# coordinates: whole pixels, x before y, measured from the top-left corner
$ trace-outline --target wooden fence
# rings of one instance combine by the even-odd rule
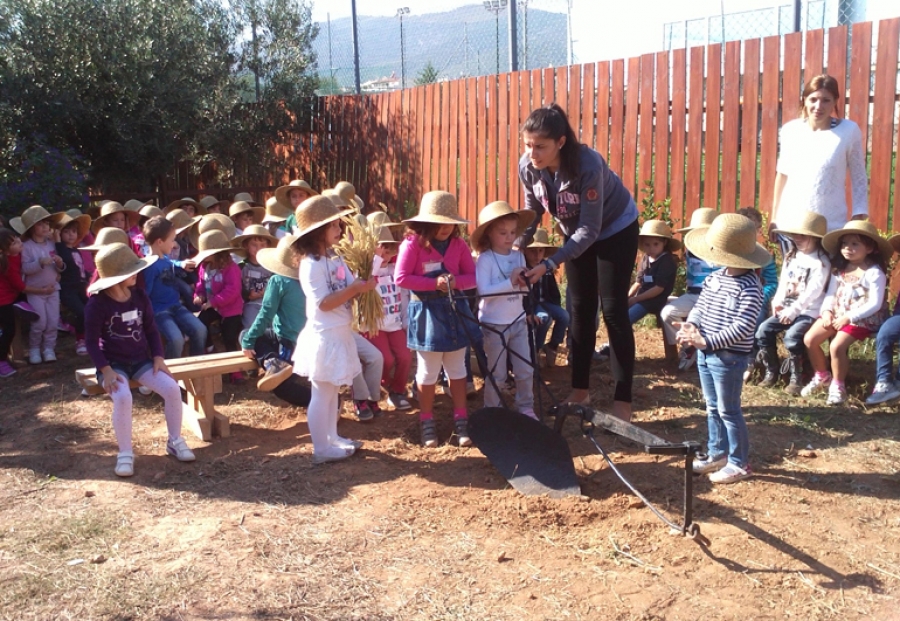
[[[307,178],[316,186],[331,186],[339,180],[350,180],[367,202],[384,202],[392,213],[411,213],[423,192],[437,188],[457,194],[463,213],[474,222],[479,208],[500,198],[519,208],[523,201],[516,168],[522,149],[518,130],[531,110],[553,100],[566,109],[581,141],[599,150],[639,202],[645,182],[652,182],[654,199],[671,198],[673,217],[681,219],[699,206],[716,206],[725,212],[753,204],[767,213],[771,206],[780,124],[797,117],[803,81],[826,71],[845,86],[836,110],[859,124],[868,148],[870,218],[883,230],[900,231],[900,218],[890,218],[898,199],[900,123],[898,119],[898,51],[900,47],[900,18],[793,34],[648,54],[640,57],[450,81],[383,94],[323,97],[316,100],[312,127],[285,148],[294,164],[286,176]]]

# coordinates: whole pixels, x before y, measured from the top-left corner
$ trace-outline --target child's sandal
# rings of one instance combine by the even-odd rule
[[[421,427],[421,439],[422,445],[428,448],[436,447],[438,443],[438,438],[435,423],[433,419],[420,421]]]
[[[115,474],[120,477],[129,477],[134,475],[134,456],[133,452],[123,452],[118,454],[115,470]]]
[[[467,447],[472,445],[472,441],[468,433],[468,422],[467,418],[459,418],[454,421],[455,431],[458,438],[458,443],[460,447]]]

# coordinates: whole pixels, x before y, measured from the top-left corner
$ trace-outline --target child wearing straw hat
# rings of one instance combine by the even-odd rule
[[[245,201],[238,201],[229,206],[229,215],[234,223],[236,231],[236,235],[243,235],[243,230],[254,224],[260,224],[266,214],[265,209],[260,206],[255,206]]]
[[[55,351],[60,313],[59,281],[60,273],[66,268],[63,260],[57,253],[52,237],[52,228],[66,215],[61,213],[52,215],[42,207],[36,205],[30,207],[23,212],[21,219],[23,229],[22,268],[23,279],[27,287],[35,291],[47,291],[43,293],[27,293],[27,300],[37,315],[37,319],[30,324],[28,360],[30,364],[38,364],[42,362],[53,362],[57,360]]]
[[[272,272],[258,262],[258,254],[261,249],[276,247],[277,239],[269,233],[267,229],[260,224],[251,224],[238,236],[230,241],[233,247],[245,253],[245,257],[239,264],[242,284],[241,289],[244,302],[242,317],[242,329],[248,329],[252,324],[260,310],[266,287]]]
[[[280,240],[289,233],[284,226],[288,218],[293,216],[293,212],[287,207],[281,204],[275,196],[271,196],[266,202],[265,208],[266,214],[261,223],[269,229],[270,234]]]
[[[827,231],[827,222],[824,216],[811,212],[803,212],[784,219],[783,225],[772,232],[789,237],[793,243],[788,244],[777,289],[772,299],[772,316],[766,319],[758,328],[755,336],[764,370],[764,375],[759,385],[765,387],[773,386],[778,380],[780,373],[780,366],[776,347],[778,334],[782,333],[785,347],[789,353],[790,380],[784,391],[791,395],[799,395],[803,387],[803,363],[807,351],[802,339],[818,316],[829,284],[831,264],[828,254],[822,247],[821,241]]]
[[[502,385],[506,379],[510,363],[515,377],[515,409],[522,414],[537,419],[534,409],[533,372],[524,300],[528,286],[522,274],[527,270],[523,253],[513,247],[515,242],[535,217],[532,211],[515,211],[504,201],[496,201],[485,206],[479,213],[477,226],[470,238],[472,246],[479,253],[476,263],[476,280],[479,297],[478,318],[482,325],[483,342],[488,366],[495,382],[486,381],[484,388],[484,407],[500,407],[502,402],[495,386]]]
[[[842,405],[847,399],[845,382],[849,367],[849,348],[855,342],[875,335],[888,315],[886,267],[894,252],[892,245],[880,236],[874,225],[867,221],[851,220],[842,227],[823,236],[822,245],[831,256],[832,276],[818,319],[806,333],[804,339],[814,376],[801,392],[804,398],[828,388],[828,405]],[[831,373],[821,345],[830,338]]]
[[[674,299],[670,299],[660,312],[660,316],[663,321],[663,330],[666,342],[673,346],[676,342],[676,323],[683,322],[695,304],[701,292],[704,280],[718,268],[691,253],[689,249],[685,249],[684,256],[685,265],[686,287],[684,293]],[[713,208],[701,207],[692,212],[689,226],[675,230],[674,232],[685,234],[697,228],[710,226],[719,213]],[[687,370],[696,363],[696,349],[689,347],[681,347],[679,355],[679,370]]]
[[[139,212],[129,210],[119,203],[114,201],[106,201],[101,206],[99,216],[92,222],[91,231],[96,235],[103,227],[111,227],[118,228],[126,232],[131,240],[132,248],[136,253],[140,253],[140,248],[134,243],[135,236],[141,232],[138,226],[141,217]]]
[[[377,279],[356,280],[344,261],[333,249],[343,235],[341,219],[353,210],[337,208],[328,197],[316,196],[305,200],[295,211],[298,230],[297,238],[292,247],[300,257],[299,278],[306,300],[306,324],[299,336],[293,359],[295,373],[309,378],[312,385],[311,401],[307,410],[307,418],[313,445],[313,463],[317,464],[345,459],[353,455],[359,444],[338,435],[337,428],[339,413],[339,390],[342,385],[350,385],[362,370],[353,331],[351,303],[354,297],[377,286]]]
[[[536,344],[544,351],[546,363],[550,366],[555,366],[558,347],[565,341],[570,319],[568,311],[562,306],[562,300],[554,271],[547,271],[534,285],[534,289],[537,306],[535,310],[537,325],[535,332]],[[544,229],[537,229],[532,242],[523,251],[527,268],[532,268],[554,254],[558,247],[550,243],[548,232]],[[548,332],[551,340],[547,341]],[[551,322],[554,328],[550,331]]]
[[[62,258],[65,267],[60,275],[60,304],[71,313],[76,337],[76,355],[88,355],[84,339],[84,311],[87,300],[87,288],[92,275],[87,269],[80,250],[79,245],[90,229],[91,219],[87,214],[73,218],[65,213],[59,221],[60,231],[60,241],[56,243],[56,254]]]
[[[91,296],[85,310],[85,333],[88,352],[97,370],[97,380],[113,401],[112,423],[118,446],[115,474],[126,478],[134,474],[134,456],[132,444],[132,397],[128,380],[133,380],[162,396],[168,434],[166,452],[182,462],[194,461],[195,457],[181,435],[182,407],[180,388],[170,374],[163,357],[163,350],[150,301],[144,292],[134,287],[138,273],[157,261],[157,256],[139,259],[126,244],[117,243],[104,247],[96,256],[98,279],[90,287]]]
[[[876,338],[876,383],[872,393],[866,400],[866,405],[878,405],[900,399],[900,371],[895,377],[893,363],[894,352],[900,340],[900,294],[894,304],[893,313],[880,327]],[[896,252],[900,253],[900,235],[894,235],[888,241]]]
[[[749,362],[757,320],[763,301],[763,292],[756,270],[768,262],[772,256],[756,241],[757,231],[753,222],[744,216],[729,213],[718,216],[710,226],[696,228],[685,236],[685,244],[689,251],[701,258],[722,268],[714,272],[704,281],[701,293],[686,322],[678,325],[677,342],[697,348],[697,365],[707,411],[709,433],[707,454],[693,460],[694,473],[709,473],[712,483],[733,483],[751,476],[749,461],[749,437],[741,406],[743,374]]]
[[[408,314],[407,345],[417,353],[416,379],[419,390],[420,420],[422,444],[427,447],[437,446],[438,438],[432,410],[437,379],[442,367],[449,378],[453,403],[454,428],[460,446],[471,446],[471,440],[468,434],[466,353],[470,335],[474,333],[480,337],[467,302],[452,303],[448,294],[453,291],[464,291],[476,288],[475,265],[468,245],[461,239],[460,226],[469,222],[459,216],[456,198],[447,192],[431,191],[422,197],[417,215],[404,221],[408,226],[408,234],[400,246],[395,275],[397,284],[411,292]]]
[[[305,200],[313,196],[317,196],[320,194],[314,190],[306,180],[298,179],[276,189],[274,194],[275,200],[289,212],[283,225],[285,232],[289,234],[296,234],[297,226],[295,211]]]

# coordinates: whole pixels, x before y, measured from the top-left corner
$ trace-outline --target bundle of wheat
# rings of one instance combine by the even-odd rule
[[[337,254],[341,256],[358,279],[369,280],[372,276],[374,260],[378,246],[378,228],[370,224],[364,226],[356,219],[352,217],[343,218],[347,233],[335,247]],[[362,294],[355,299],[356,312],[354,314],[357,327],[360,331],[376,335],[384,315],[381,295],[377,289]]]

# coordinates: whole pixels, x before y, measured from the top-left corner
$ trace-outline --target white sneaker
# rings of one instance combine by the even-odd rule
[[[36,365],[41,364],[43,360],[42,359],[41,354],[39,349],[30,349],[28,359],[29,364]]]
[[[87,355],[88,353],[87,347],[84,339],[81,339],[76,342],[76,355],[83,356]]]
[[[719,470],[727,464],[727,456],[723,454],[716,457],[708,456],[708,455],[702,458],[694,458],[692,465],[692,471],[696,474],[703,474],[715,472]]]
[[[532,408],[523,408],[520,413],[530,418],[535,420],[539,420],[538,417],[535,412]]]
[[[177,460],[184,462],[192,462],[196,459],[194,454],[187,445],[183,437],[179,436],[177,439],[167,441],[166,449],[168,454],[176,457]]]
[[[828,396],[826,402],[829,405],[841,405],[845,403],[847,399],[847,393],[845,387],[838,384],[833,380],[829,388]]]
[[[54,351],[50,349],[46,349],[42,354],[44,362],[56,362],[57,358]]]
[[[876,405],[895,400],[900,398],[900,389],[896,383],[889,381],[878,381],[875,386],[872,394],[865,401],[865,405]]]
[[[133,452],[120,452],[117,457],[117,462],[115,468],[115,474],[120,477],[131,477],[134,473],[134,457]]]
[[[824,391],[831,381],[833,376],[829,373],[820,376],[817,372],[813,376],[809,383],[802,389],[801,396],[808,397],[818,392]]]
[[[142,385],[140,385],[138,389],[140,394],[146,396],[152,395],[153,391],[149,387]]]

